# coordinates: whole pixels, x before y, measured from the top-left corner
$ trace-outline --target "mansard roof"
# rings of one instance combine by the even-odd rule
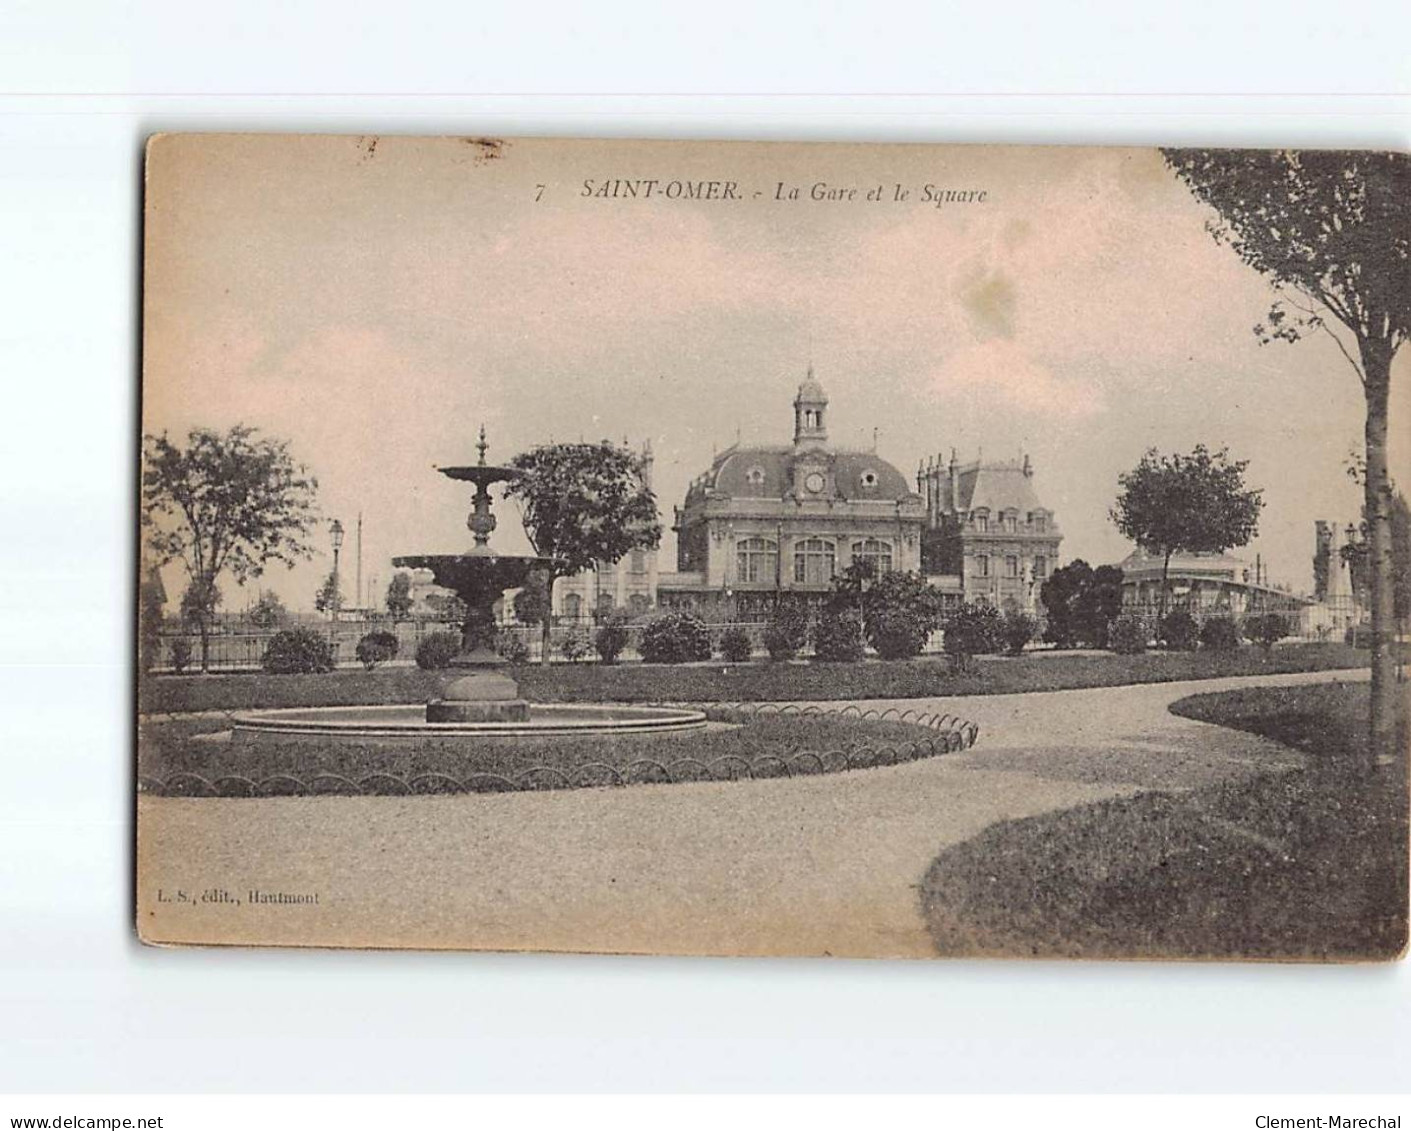
[[[1008,510],[1014,510],[1023,516],[1035,511],[1049,510],[1041,504],[1033,488],[1032,475],[1026,475],[1022,464],[1018,460],[992,463],[976,463],[957,468],[959,512],[971,512],[986,509],[994,516]]]
[[[717,492],[734,497],[782,499],[792,488],[792,467],[796,454],[793,446],[733,447],[718,455],[702,481]],[[847,500],[879,499],[892,502],[912,497],[914,493],[905,477],[891,464],[873,452],[835,451],[808,455],[809,462],[820,460],[830,462],[838,495]],[[864,486],[863,475],[869,471],[876,475],[876,485]]]

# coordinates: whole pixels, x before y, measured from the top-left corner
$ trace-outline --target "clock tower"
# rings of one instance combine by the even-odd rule
[[[813,368],[810,363],[805,380],[800,385],[794,401],[795,418],[794,441],[795,450],[800,453],[808,449],[820,449],[827,446],[827,433],[825,419],[828,399],[821,385],[814,376]]]
[[[826,414],[828,399],[810,364],[806,378],[800,385],[794,401],[795,420],[792,477],[793,495],[800,500],[821,500],[832,495],[831,459],[827,441]]]

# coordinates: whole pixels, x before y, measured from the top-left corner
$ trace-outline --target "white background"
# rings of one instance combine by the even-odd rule
[[[141,138],[157,129],[251,129],[721,137],[1407,146],[1411,131],[1411,5],[1377,4],[1140,3],[841,5],[519,3],[493,12],[473,3],[30,3],[0,2],[0,376],[4,391],[0,478],[0,1090],[151,1091],[778,1089],[1069,1091],[1403,1091],[1411,1089],[1411,975],[1406,966],[1364,968],[672,960],[508,956],[145,950],[130,932],[132,564]]]

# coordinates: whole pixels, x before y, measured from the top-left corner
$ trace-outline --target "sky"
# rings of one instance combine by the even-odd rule
[[[258,585],[276,591],[290,608],[307,610],[332,561],[326,523],[337,517],[349,531],[363,514],[363,581],[385,591],[394,555],[465,550],[469,489],[437,474],[434,466],[469,462],[483,422],[493,463],[548,440],[650,439],[656,454],[654,485],[667,528],[689,482],[729,443],[788,443],[794,394],[810,363],[830,396],[829,435],[836,446],[876,449],[910,479],[925,457],[1032,458],[1036,491],[1063,528],[1062,561],[1118,562],[1131,548],[1107,519],[1120,476],[1148,449],[1228,448],[1266,498],[1258,539],[1239,554],[1262,556],[1272,581],[1310,588],[1314,519],[1356,520],[1360,493],[1344,473],[1350,452],[1360,449],[1364,405],[1356,376],[1328,338],[1261,346],[1253,330],[1275,297],[1267,282],[1205,231],[1209,216],[1152,150],[253,135],[166,135],[149,150],[144,295],[144,431],[182,437],[192,428],[249,424],[284,440],[319,479],[316,557],[290,571],[278,565],[244,591],[224,581],[225,608],[243,608]],[[1407,355],[1393,371],[1393,472],[1406,468]],[[494,547],[527,550],[513,505],[501,504]],[[350,602],[355,568],[351,536],[339,565]],[[675,541],[667,529],[661,567],[674,569]],[[173,600],[184,584],[179,567],[165,573]]]

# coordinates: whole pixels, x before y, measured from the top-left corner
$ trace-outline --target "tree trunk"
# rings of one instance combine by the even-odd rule
[[[1397,727],[1394,649],[1394,575],[1391,539],[1391,486],[1387,461],[1388,406],[1392,350],[1388,342],[1364,339],[1360,342],[1366,398],[1364,507],[1368,532],[1372,648],[1368,768],[1375,766],[1378,758],[1394,757]]]
[[[552,617],[552,597],[556,576],[551,570],[547,575],[545,582],[545,595],[546,599],[541,624],[541,650],[540,665],[547,665],[550,661]]]
[[[1168,549],[1165,553],[1163,562],[1162,581],[1158,609],[1157,636],[1159,640],[1162,629],[1162,623],[1165,619],[1167,608],[1169,588],[1169,566],[1172,555],[1172,551]]]

